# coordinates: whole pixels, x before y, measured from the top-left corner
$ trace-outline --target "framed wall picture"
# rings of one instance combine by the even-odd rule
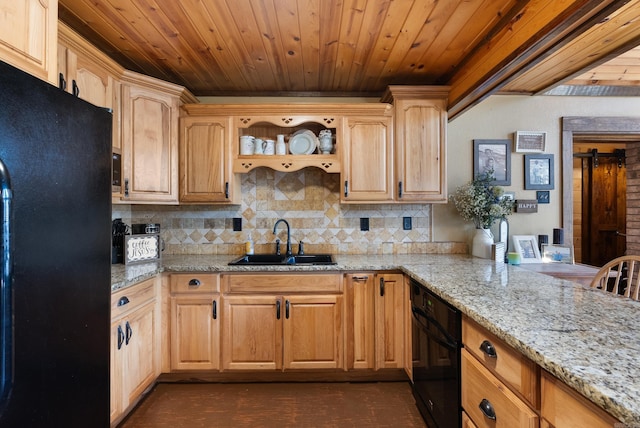
[[[513,251],[519,253],[521,259],[521,263],[541,263],[542,260],[535,235],[513,235],[512,239],[514,246]]]
[[[494,185],[511,185],[511,153],[509,149],[510,140],[473,140],[473,152],[474,156],[473,167],[473,177],[486,173],[491,172],[495,178]]]
[[[524,158],[524,184],[524,188],[527,190],[550,190],[554,189],[554,156],[551,154],[545,154],[541,155],[525,155]]]
[[[571,245],[549,244],[541,244],[542,252],[542,256],[543,262],[563,263],[572,264],[574,263],[573,246]]]
[[[514,141],[514,151],[521,153],[542,153],[545,151],[546,143],[546,132],[522,131],[516,131]]]

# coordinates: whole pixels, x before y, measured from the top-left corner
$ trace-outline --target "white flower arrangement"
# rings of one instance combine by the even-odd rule
[[[513,207],[513,201],[503,197],[505,191],[502,187],[491,184],[495,179],[491,170],[490,172],[478,175],[475,179],[463,186],[459,187],[450,199],[454,204],[462,217],[466,220],[473,220],[476,228],[483,229],[488,229],[497,220],[511,214]]]

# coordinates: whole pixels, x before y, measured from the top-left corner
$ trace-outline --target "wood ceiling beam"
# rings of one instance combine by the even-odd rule
[[[449,116],[450,120],[470,108],[497,91],[511,78],[536,61],[548,50],[552,48],[557,49],[579,36],[585,28],[589,28],[614,11],[624,6],[629,1],[611,0],[607,1],[587,0],[576,0],[572,2],[560,2],[556,0],[531,0],[526,2],[517,14],[489,37],[465,60],[464,64],[451,79],[450,84],[452,88],[449,99]]]

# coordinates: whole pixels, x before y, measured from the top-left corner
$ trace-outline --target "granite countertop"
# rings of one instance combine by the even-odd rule
[[[173,272],[314,271],[400,270],[421,283],[557,377],[627,425],[640,427],[640,402],[636,399],[640,392],[640,342],[634,327],[640,314],[640,302],[604,293],[570,281],[557,279],[521,268],[463,255],[400,255],[394,256],[360,255],[336,256],[337,266],[270,266],[252,267],[227,265],[235,256],[170,255],[164,257],[161,264],[155,263],[128,266],[114,265],[112,269],[112,290],[116,290],[152,276],[159,272]]]

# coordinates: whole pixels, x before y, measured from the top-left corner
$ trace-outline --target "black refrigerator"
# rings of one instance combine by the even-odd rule
[[[2,272],[0,294],[0,427],[100,427],[109,425],[110,401],[109,386],[110,352],[111,186],[111,112],[88,103],[0,61],[0,181],[2,192]]]

